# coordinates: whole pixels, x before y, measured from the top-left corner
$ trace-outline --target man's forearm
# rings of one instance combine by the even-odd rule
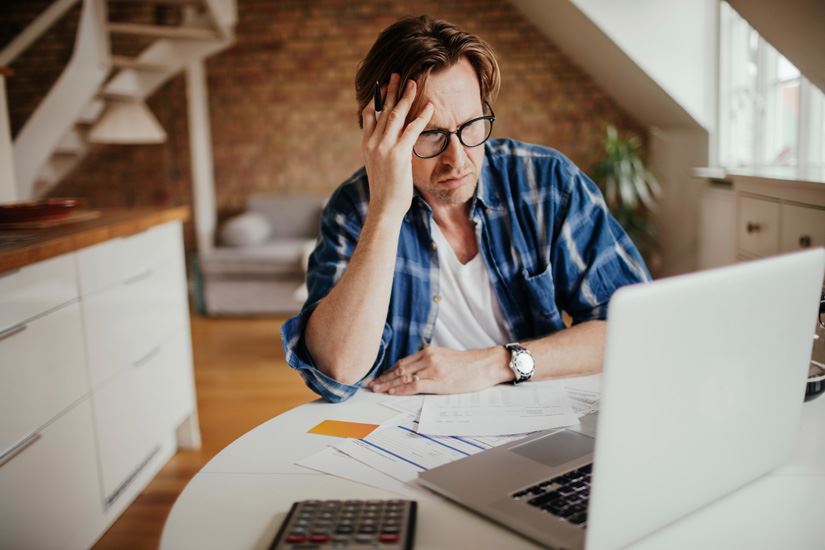
[[[360,380],[374,363],[382,335],[389,304],[394,274],[401,220],[389,215],[383,215],[370,211],[367,215],[359,240],[344,274],[329,294],[320,302],[308,321],[306,332],[306,344],[318,368],[323,372],[341,382],[350,384]]]
[[[473,392],[513,380],[515,375],[509,366],[510,354],[502,345],[464,351],[437,347],[428,347],[397,362],[395,368],[385,373],[371,384],[371,390],[399,395],[410,395],[418,393],[430,393],[439,394]],[[533,380],[537,380],[594,374],[600,372],[602,368],[606,323],[602,321],[590,321],[537,340],[519,342],[533,353],[536,363]]]
[[[604,358],[604,350],[606,327],[606,321],[588,321],[539,339],[520,343],[532,353],[536,365],[532,380],[545,380],[553,378],[588,375],[601,372]],[[495,376],[494,383],[500,383],[513,380],[514,374],[509,367],[509,363],[505,362]]]

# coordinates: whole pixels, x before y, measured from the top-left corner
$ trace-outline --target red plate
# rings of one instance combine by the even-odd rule
[[[5,203],[0,205],[0,223],[14,223],[59,220],[68,217],[74,210],[82,205],[83,200],[74,198],[55,198],[34,201]]]

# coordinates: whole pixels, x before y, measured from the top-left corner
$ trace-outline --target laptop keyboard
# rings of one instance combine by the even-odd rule
[[[580,527],[586,527],[587,519],[587,508],[590,491],[592,468],[592,464],[588,464],[577,469],[555,477],[532,486],[513,494],[512,499],[523,501],[531,505]]]

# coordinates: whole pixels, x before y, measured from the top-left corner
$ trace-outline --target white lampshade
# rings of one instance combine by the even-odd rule
[[[95,143],[118,144],[153,144],[166,142],[166,133],[153,114],[144,102],[136,100],[109,100],[106,109],[89,134],[88,139]]]

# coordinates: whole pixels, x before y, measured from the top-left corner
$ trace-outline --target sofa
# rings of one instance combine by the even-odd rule
[[[279,196],[268,194],[254,194],[247,199],[246,212],[226,220],[219,229],[216,248],[200,254],[199,263],[201,275],[203,308],[209,316],[283,315],[297,313],[306,298],[305,275],[308,258],[315,244],[319,229],[320,214],[325,202],[324,198],[309,196]]]

